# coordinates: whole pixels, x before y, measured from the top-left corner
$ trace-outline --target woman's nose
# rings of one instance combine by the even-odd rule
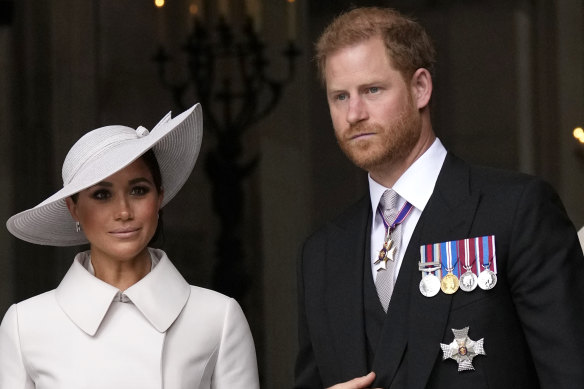
[[[118,202],[118,203],[116,211],[116,219],[123,220],[127,220],[131,219],[133,215],[132,212],[131,208],[130,203],[126,197],[122,196]]]

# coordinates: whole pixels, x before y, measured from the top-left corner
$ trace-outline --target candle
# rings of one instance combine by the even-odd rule
[[[290,41],[295,41],[297,33],[296,32],[296,7],[295,0],[287,0],[288,6],[287,5],[288,23],[288,37]]]

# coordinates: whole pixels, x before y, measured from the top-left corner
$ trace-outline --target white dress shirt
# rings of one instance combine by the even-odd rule
[[[132,388],[149,389],[196,389],[259,388],[255,351],[250,331],[243,313],[235,300],[209,290],[188,285],[162,250],[149,249],[154,266],[146,276],[123,292],[91,275],[88,252],[78,254],[58,288],[14,305],[7,312],[0,327],[0,389],[128,389]]]
[[[378,183],[369,176],[368,178],[372,210],[373,214],[371,232],[371,263],[372,273],[375,281],[378,269],[381,267],[381,263],[375,264],[384,241],[386,231],[381,217],[377,210],[381,197],[386,189],[392,189],[399,194],[398,206],[399,210],[407,201],[414,206],[402,225],[402,238],[396,264],[395,279],[397,277],[405,252],[418,221],[433,192],[438,176],[444,162],[447,152],[437,137],[430,148],[411,165],[397,181],[392,188],[387,188]]]

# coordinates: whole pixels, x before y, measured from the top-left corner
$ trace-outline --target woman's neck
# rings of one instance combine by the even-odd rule
[[[124,291],[139,281],[150,272],[152,265],[149,253],[146,248],[144,251],[132,259],[123,260],[106,257],[97,253],[91,252],[91,263],[93,267],[95,276],[101,280],[117,288],[121,291]]]

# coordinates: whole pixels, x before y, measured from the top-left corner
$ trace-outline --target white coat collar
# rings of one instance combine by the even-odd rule
[[[159,260],[158,264],[142,279],[123,292],[158,332],[164,332],[172,325],[184,307],[190,295],[190,287],[162,250],[149,248],[150,255]],[[78,253],[69,270],[56,290],[56,298],[59,305],[70,319],[80,328],[90,336],[94,336],[119,290],[92,275],[82,264],[89,252]]]

